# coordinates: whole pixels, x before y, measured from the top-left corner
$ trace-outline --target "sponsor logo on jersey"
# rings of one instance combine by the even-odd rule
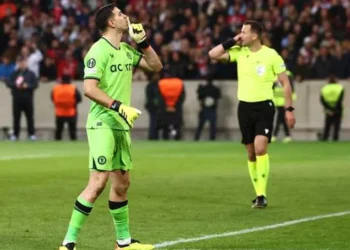
[[[115,72],[130,71],[132,71],[133,67],[132,68],[132,64],[112,64],[110,67],[110,71],[114,73]]]

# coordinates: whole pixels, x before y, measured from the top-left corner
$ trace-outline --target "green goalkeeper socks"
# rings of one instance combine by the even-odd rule
[[[254,161],[248,161],[248,167],[250,176],[254,189],[256,193],[257,196],[258,194],[258,181],[257,174],[256,161],[252,162]]]
[[[75,203],[74,210],[73,210],[67,233],[66,235],[63,243],[64,245],[70,242],[76,242],[77,240],[78,235],[81,229],[89,214],[90,214],[94,204],[87,201],[86,202],[83,198],[79,197],[78,198]]]
[[[257,173],[258,179],[258,196],[262,195],[266,197],[267,196],[266,194],[267,184],[269,172],[269,158],[268,154],[267,154],[260,156],[256,156],[257,161],[256,164]]]
[[[130,244],[131,238],[129,230],[129,215],[128,204],[128,200],[121,202],[117,202],[109,201],[109,207],[111,215],[112,215],[115,228],[116,235],[116,239],[118,243],[118,244],[123,245]]]

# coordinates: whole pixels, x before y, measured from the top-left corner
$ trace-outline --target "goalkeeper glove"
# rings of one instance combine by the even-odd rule
[[[130,23],[129,17],[128,19],[127,17],[128,22],[128,26],[129,32],[130,37],[136,42],[141,49],[145,49],[149,47],[149,44],[146,39],[146,33],[141,23]]]
[[[132,107],[131,107],[124,105],[119,101],[115,100],[110,106],[109,108],[119,113],[120,116],[126,121],[130,128],[134,127],[133,126],[134,121],[136,120],[141,113],[141,111]]]

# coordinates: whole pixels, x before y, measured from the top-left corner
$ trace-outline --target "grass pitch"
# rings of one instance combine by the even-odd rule
[[[252,184],[249,178],[244,147],[238,143],[226,142],[204,143],[184,142],[134,142],[132,147],[134,167],[132,171],[129,197],[131,232],[133,237],[147,243],[156,243],[250,229],[315,216],[350,211],[350,200],[348,192],[350,188],[350,143],[310,143],[272,144],[269,150],[271,164],[268,191],[269,207],[264,210],[255,210],[250,208],[250,203],[254,196]],[[0,250],[52,250],[57,249],[65,234],[75,199],[87,183],[88,177],[88,147],[86,142],[37,142],[31,143],[27,142],[11,143],[0,143]],[[160,249],[199,249],[203,250],[226,249],[258,250],[276,249],[301,250],[350,249],[350,213],[342,216],[310,221],[290,226],[226,237],[176,244]],[[114,246],[114,230],[108,208],[108,193],[106,189],[96,204],[80,236],[77,250],[112,250]]]

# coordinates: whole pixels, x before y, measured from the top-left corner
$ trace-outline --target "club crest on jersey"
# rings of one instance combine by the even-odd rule
[[[95,67],[96,63],[96,60],[94,58],[90,58],[87,63],[87,67],[90,68],[91,68]]]
[[[256,67],[256,72],[258,76],[262,76],[265,72],[266,70],[264,66],[263,65],[259,65],[257,66]]]
[[[131,61],[132,58],[130,53],[128,51],[126,54],[129,60],[130,59]]]
[[[104,156],[99,156],[97,160],[100,165],[104,165],[107,161],[106,157]]]

